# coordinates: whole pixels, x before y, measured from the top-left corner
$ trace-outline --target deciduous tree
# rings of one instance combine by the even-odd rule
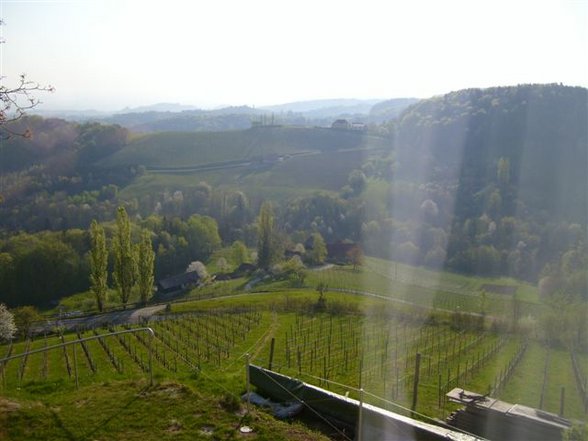
[[[264,202],[261,207],[258,222],[258,242],[257,246],[258,258],[258,267],[268,270],[275,261],[277,257],[278,246],[274,222],[273,206],[268,202]]]
[[[120,298],[122,303],[125,308],[131,294],[132,289],[135,283],[137,272],[137,268],[134,250],[131,241],[131,228],[128,216],[124,207],[119,207],[117,213],[116,226],[117,226],[113,240],[114,266],[114,280],[119,292]]]
[[[34,306],[22,306],[12,310],[15,325],[21,338],[25,339],[28,335],[34,322],[41,320],[41,316],[37,310]]]
[[[246,245],[241,241],[235,241],[232,245],[232,256],[233,262],[237,267],[244,263],[249,262],[249,254]]]
[[[97,306],[99,311],[103,311],[108,285],[108,254],[105,235],[103,227],[97,221],[93,220],[90,229],[91,244],[90,259],[90,276],[91,290],[95,295]]]
[[[363,252],[360,247],[356,246],[355,246],[348,252],[348,256],[353,266],[353,270],[357,270],[359,266],[363,265],[364,261],[364,256]]]
[[[149,230],[143,228],[141,236],[141,240],[137,247],[137,260],[138,274],[137,281],[140,299],[143,304],[147,303],[153,293],[154,273],[154,268],[155,254],[152,247],[151,234]]]
[[[197,259],[204,260],[208,259],[213,252],[220,247],[221,243],[217,222],[209,216],[193,215],[187,220],[187,230],[185,236],[188,243],[189,259]]]
[[[317,232],[318,233],[313,233],[312,237],[313,241],[313,247],[311,253],[310,252],[311,258],[311,262],[316,265],[323,264],[327,256],[327,249],[326,244],[321,234]]]
[[[200,261],[194,261],[189,264],[189,265],[186,270],[186,273],[195,271],[198,274],[199,278],[203,281],[207,281],[209,277],[209,274],[207,269],[205,265]]]
[[[0,341],[7,341],[12,339],[17,330],[14,320],[13,314],[8,310],[4,304],[0,304]]]

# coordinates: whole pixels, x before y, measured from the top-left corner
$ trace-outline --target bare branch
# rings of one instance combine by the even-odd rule
[[[28,80],[24,73],[19,76],[18,85],[11,87],[1,84],[7,79],[4,76],[0,77],[0,139],[7,139],[14,136],[21,136],[29,138],[32,135],[30,129],[20,130],[14,129],[8,126],[24,116],[28,110],[34,108],[42,102],[36,97],[36,93],[41,92],[54,92],[54,87],[50,85],[45,86],[33,81]],[[0,19],[0,26],[4,25],[4,21]],[[4,40],[0,38],[0,44],[4,43]]]

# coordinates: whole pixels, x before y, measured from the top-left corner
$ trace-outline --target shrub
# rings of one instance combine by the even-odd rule
[[[225,393],[219,401],[220,406],[225,410],[229,412],[237,412],[241,409],[241,405],[238,397],[234,395],[229,393]]]

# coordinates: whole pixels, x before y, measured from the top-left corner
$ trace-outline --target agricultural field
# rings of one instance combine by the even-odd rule
[[[233,294],[172,304],[170,309],[151,318],[148,324],[155,333],[153,341],[147,332],[130,332],[115,336],[106,335],[113,331],[131,331],[131,326],[94,329],[60,336],[46,336],[1,347],[1,355],[15,354],[85,337],[98,337],[93,340],[13,360],[1,368],[2,395],[8,399],[52,401],[58,396],[78,396],[85,390],[95,390],[98,385],[124,384],[123,391],[133,387],[151,389],[148,385],[152,371],[157,389],[168,383],[234,402],[245,390],[245,367],[247,362],[267,367],[342,394],[357,397],[363,387],[365,401],[407,415],[413,405],[420,416],[446,418],[456,407],[445,399],[446,392],[458,387],[557,413],[560,409],[561,388],[565,387],[564,416],[585,421],[584,398],[578,384],[586,384],[587,358],[585,354],[576,354],[577,380],[570,353],[562,349],[549,351],[530,335],[511,334],[505,329],[495,329],[479,320],[456,320],[454,314],[440,310],[428,310],[380,298],[333,291],[327,292],[324,308],[317,308],[318,293],[308,289],[282,291]],[[186,417],[196,427],[198,423]]]
[[[350,150],[339,150],[336,154],[317,151],[294,155],[282,161],[260,164],[235,165],[234,163],[220,164],[213,169],[202,168],[182,169],[171,168],[154,170],[148,170],[146,174],[140,177],[121,191],[121,198],[126,199],[143,196],[147,194],[173,190],[182,190],[196,186],[201,180],[228,191],[239,190],[258,199],[276,200],[313,194],[318,191],[327,192],[338,192],[347,182],[349,173],[371,157],[383,154],[380,150],[359,148]]]
[[[504,318],[512,315],[514,301],[518,302],[521,316],[531,315],[535,316],[541,312],[541,306],[537,300],[536,288],[522,282],[504,278],[467,277],[446,272],[439,272],[372,257],[366,257],[363,267],[357,270],[347,266],[336,266],[320,271],[310,271],[307,281],[307,285],[314,286],[322,282],[332,289],[382,296],[395,301],[444,310],[481,313]],[[516,297],[484,291],[484,286],[516,286]]]
[[[103,161],[102,166],[136,165],[140,164],[149,167],[163,168],[168,167],[186,167],[204,165],[212,165],[249,160],[256,160],[274,155],[282,155],[313,151],[325,151],[389,147],[389,140],[353,131],[341,131],[319,128],[277,127],[264,127],[244,130],[217,132],[199,132],[195,133],[167,132],[138,136],[121,150]]]

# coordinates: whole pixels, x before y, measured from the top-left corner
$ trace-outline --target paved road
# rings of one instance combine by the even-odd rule
[[[334,264],[325,264],[318,267],[315,267],[309,269],[312,271],[322,271],[330,269],[334,267]]]
[[[147,318],[164,309],[167,305],[157,305],[142,308],[119,311],[90,316],[50,321],[36,326],[33,331],[34,334],[42,334],[50,331],[57,326],[62,326],[65,330],[70,331],[85,327],[92,328],[110,324],[114,325],[129,324],[139,324],[142,318]]]

